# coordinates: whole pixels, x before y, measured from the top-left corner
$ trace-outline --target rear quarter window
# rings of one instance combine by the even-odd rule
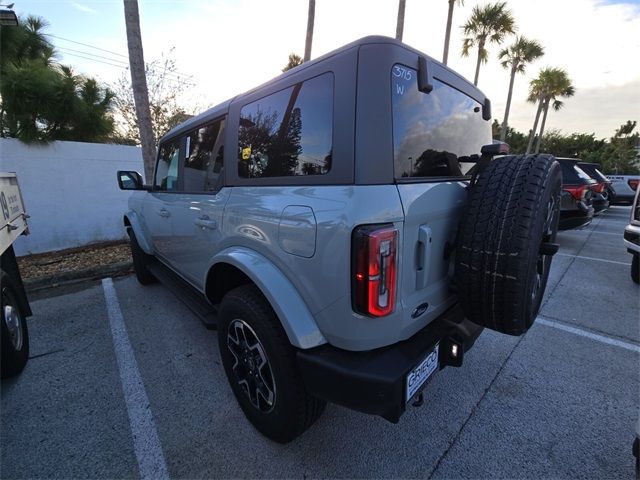
[[[463,177],[474,164],[468,162],[470,155],[480,154],[481,146],[491,143],[491,127],[489,122],[482,119],[482,105],[465,94],[436,79],[433,80],[433,90],[428,94],[418,91],[417,70],[397,64],[392,69],[391,76],[393,123],[394,173],[396,179],[423,177]]]
[[[325,73],[246,105],[241,109],[239,132],[238,175],[243,178],[285,177],[296,176],[323,175],[330,171],[332,164],[333,101],[334,78],[332,73]]]

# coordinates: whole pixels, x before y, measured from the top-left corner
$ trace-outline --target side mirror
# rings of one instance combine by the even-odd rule
[[[143,190],[145,189],[141,175],[135,171],[118,171],[117,174],[118,185],[121,190]]]

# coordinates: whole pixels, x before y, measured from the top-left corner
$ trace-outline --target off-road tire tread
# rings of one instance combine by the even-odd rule
[[[241,303],[254,314],[254,321],[260,322],[271,338],[278,345],[277,354],[283,356],[281,364],[284,369],[283,376],[288,379],[286,387],[287,391],[292,393],[296,410],[295,414],[291,415],[289,424],[279,431],[265,431],[264,426],[256,422],[251,416],[247,415],[257,429],[266,436],[279,443],[287,443],[296,438],[309,428],[323,413],[326,405],[325,401],[313,396],[307,391],[297,366],[295,350],[291,345],[288,338],[275,313],[257,286],[248,284],[236,288],[227,293],[221,306],[220,315],[224,315],[224,306],[225,302],[233,301]],[[218,329],[219,340],[226,337],[227,326],[225,321],[224,327]],[[219,341],[220,349],[225,348],[224,342]],[[243,319],[248,322],[252,319]],[[262,337],[261,342],[266,341]]]
[[[491,162],[470,188],[468,207],[461,220],[456,249],[455,279],[459,292],[459,298],[467,317],[473,322],[503,333],[521,335],[533,324],[537,310],[531,316],[531,297],[525,298],[532,272],[531,265],[533,252],[537,256],[538,243],[534,246],[533,236],[542,236],[542,225],[537,225],[540,215],[546,213],[546,202],[540,200],[546,188],[553,188],[559,207],[560,184],[560,169],[553,156],[547,155],[521,155],[501,157]],[[558,228],[556,219],[554,235]]]
[[[128,233],[130,238],[130,244],[134,269],[138,282],[143,285],[149,285],[157,282],[156,278],[147,267],[151,263],[155,261],[155,257],[144,252],[138,243],[136,236],[132,229],[129,229]]]

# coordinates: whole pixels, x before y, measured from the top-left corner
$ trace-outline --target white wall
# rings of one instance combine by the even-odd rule
[[[0,171],[16,172],[27,212],[31,217],[28,221],[31,233],[16,240],[14,246],[17,256],[80,246],[95,242],[126,238],[122,220],[130,193],[119,190],[116,178],[116,170],[135,170],[143,174],[143,167],[140,147],[72,142],[53,142],[46,145],[27,145],[15,139],[0,139]]]

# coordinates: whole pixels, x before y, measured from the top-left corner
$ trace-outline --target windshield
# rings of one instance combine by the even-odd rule
[[[482,146],[491,143],[491,127],[489,122],[482,119],[482,105],[473,99],[444,83],[434,79],[432,92],[425,94],[418,90],[416,70],[397,64],[392,68],[391,77],[393,119],[394,171],[396,179],[418,177],[461,177],[474,165],[467,162],[470,155],[479,154]]]

